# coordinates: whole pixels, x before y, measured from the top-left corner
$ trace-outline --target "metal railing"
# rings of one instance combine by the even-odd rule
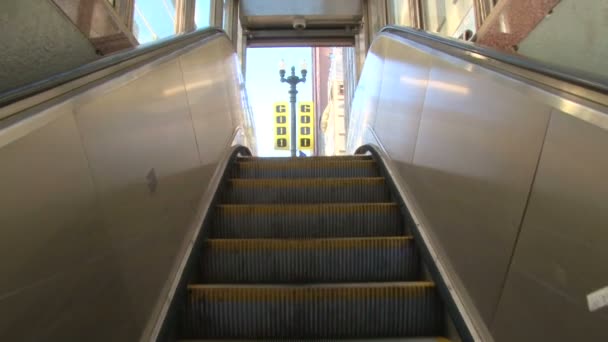
[[[44,102],[95,81],[113,74],[125,71],[157,58],[168,54],[203,39],[219,34],[225,34],[223,30],[211,27],[180,35],[169,37],[163,40],[111,55],[73,69],[24,86],[0,93],[0,120],[34,105]],[[26,103],[16,106],[16,103],[26,99],[33,99]]]
[[[606,104],[608,89],[608,79],[592,74],[532,59],[519,55],[511,54],[452,38],[441,36],[421,30],[397,26],[387,26],[380,31],[395,35],[430,47],[434,49],[471,62],[518,79],[524,79],[565,92],[573,94],[599,103]]]

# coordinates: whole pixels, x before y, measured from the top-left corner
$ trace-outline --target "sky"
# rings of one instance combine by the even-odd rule
[[[274,150],[274,121],[273,103],[280,101],[289,101],[289,90],[290,86],[286,83],[281,83],[279,73],[279,62],[284,59],[286,66],[287,76],[289,75],[291,66],[296,66],[296,75],[300,76],[300,65],[304,59],[308,67],[307,82],[298,84],[297,101],[313,101],[312,84],[312,48],[292,48],[247,48],[246,85],[249,103],[253,111],[256,132],[258,153],[261,156],[289,156],[291,151]]]

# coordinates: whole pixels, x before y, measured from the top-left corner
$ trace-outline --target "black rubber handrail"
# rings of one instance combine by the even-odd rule
[[[395,26],[393,25],[382,28],[381,32],[390,33],[426,45],[430,42],[445,46],[444,52],[454,55],[454,49],[463,53],[473,53],[484,56],[484,57],[530,71],[562,81],[606,94],[608,93],[608,79],[581,71],[525,57],[525,56],[506,53],[497,50],[456,39],[437,35],[429,32],[408,27]],[[483,65],[483,60],[477,63]],[[494,70],[497,67],[493,65]]]
[[[211,36],[217,34],[225,34],[223,30],[214,27],[210,27],[183,34],[169,37],[156,42],[144,45],[108,56],[65,72],[54,75],[42,80],[0,93],[0,108],[10,104],[46,91],[107,68],[111,67],[129,60],[141,57],[159,50],[174,46],[176,49],[169,49],[169,53],[194,42]]]

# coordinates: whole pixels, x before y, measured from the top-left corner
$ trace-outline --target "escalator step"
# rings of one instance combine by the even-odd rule
[[[373,160],[373,157],[370,155],[345,155],[341,156],[322,156],[300,157],[258,157],[246,156],[237,158],[237,162],[248,162],[269,161],[292,162],[290,161],[303,162],[308,162],[312,160],[321,161],[329,161],[342,160],[346,161],[359,160]]]
[[[414,338],[392,338],[358,339],[290,339],[267,339],[264,341],[273,342],[364,342],[362,341],[369,342],[451,342],[447,339],[442,337],[438,337],[424,338],[412,337]],[[198,339],[194,340],[181,340],[178,342],[248,342],[259,341],[257,340],[247,340],[239,339],[241,340],[227,339],[216,340],[206,339]]]
[[[189,299],[184,309],[185,317],[182,336],[186,338],[245,338],[249,339],[284,338],[350,338],[393,337],[429,337],[441,335],[443,324],[442,306],[433,283],[428,282],[380,283],[304,286],[282,286],[188,285]]]
[[[315,283],[409,281],[419,278],[419,259],[412,237],[388,237],[381,238],[315,239],[311,240],[223,239],[211,239],[206,242],[205,251],[201,261],[202,280],[206,283]]]
[[[222,192],[222,202],[236,204],[269,204],[292,203],[362,203],[385,202],[390,201],[390,192],[383,177],[379,177],[373,178],[318,178],[296,179],[228,179],[226,190]]]
[[[397,203],[367,203],[355,204],[345,203],[343,204],[311,204],[289,205],[218,205],[215,210],[210,232],[210,238],[283,238],[287,239],[345,237],[392,236],[408,235],[409,231],[404,225]]]
[[[380,175],[379,170],[375,161],[370,159],[346,159],[342,158],[334,159],[304,158],[297,159],[257,159],[250,161],[238,161],[232,171],[232,178],[327,178],[350,177],[377,177]]]

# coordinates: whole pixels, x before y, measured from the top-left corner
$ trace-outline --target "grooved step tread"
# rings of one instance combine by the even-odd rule
[[[272,296],[277,293],[282,292],[290,292],[294,293],[300,291],[329,291],[335,293],[339,293],[339,291],[352,290],[356,291],[373,290],[402,289],[404,290],[434,288],[436,283],[430,281],[413,281],[409,282],[374,282],[352,283],[324,283],[296,285],[290,284],[195,284],[188,284],[188,290],[217,290],[221,291],[226,290],[231,290],[242,291],[243,294],[249,291],[256,293],[255,291],[265,291]]]
[[[296,161],[300,162],[315,161],[335,161],[352,160],[356,161],[361,160],[373,160],[373,157],[370,155],[350,155],[348,156],[320,156],[302,157],[304,158],[296,157],[250,157],[252,156],[238,157],[237,160],[239,162],[245,162],[272,161],[283,162]]]
[[[287,179],[283,178],[271,179],[251,179],[233,178],[228,180],[228,182],[232,187],[253,188],[269,188],[273,187],[288,188],[313,187],[339,187],[363,185],[385,185],[385,177],[357,177],[355,178],[309,178]]]
[[[400,281],[414,281],[420,278],[419,256],[412,237],[392,237],[309,239],[211,239],[205,242],[204,253],[201,259],[201,283],[233,283],[250,284],[261,283],[265,284],[278,283],[304,284],[309,283],[338,283]]]
[[[290,160],[286,161],[270,160],[242,161],[237,161],[237,167],[244,169],[257,168],[268,168],[272,169],[279,168],[318,168],[316,167],[331,168],[351,167],[358,168],[373,168],[377,167],[376,161],[363,159],[359,160],[355,159],[356,160],[312,160],[306,161]]]
[[[202,243],[195,277],[186,288],[187,294],[181,303],[181,342],[224,341],[357,341],[450,342],[444,336],[446,315],[435,282],[423,281],[419,253],[407,220],[403,216],[399,204],[392,201],[393,195],[378,164],[370,154],[349,156],[289,158],[238,157],[229,172],[206,228],[208,233]]]
[[[413,242],[413,236],[397,236],[395,237],[377,237],[355,238],[336,238],[314,239],[211,239],[207,240],[208,247],[213,249],[235,251],[260,250],[274,250],[315,249],[339,249],[362,248],[379,248],[404,246]]]
[[[365,342],[433,342],[451,342],[447,339],[442,337],[435,337],[431,338],[386,338],[364,339],[290,339],[266,339],[263,341],[276,342]],[[247,342],[260,341],[258,340],[247,340],[222,339],[218,340],[206,339],[198,339],[194,340],[179,340],[179,342]]]
[[[370,203],[280,204],[223,204],[217,205],[210,228],[210,238],[288,238],[299,239],[308,238],[353,237],[389,236],[401,236],[407,234],[410,229],[404,224],[398,204],[391,202]]]
[[[317,214],[329,211],[336,212],[347,213],[373,211],[381,210],[384,211],[393,211],[399,208],[398,204],[394,202],[385,202],[383,203],[335,203],[313,204],[220,204],[215,207],[229,214],[269,213],[271,214],[281,212],[292,214]]]
[[[336,178],[359,177],[377,177],[381,175],[380,170],[376,162],[371,159],[346,159],[342,158],[336,159],[304,158],[297,159],[258,159],[246,161],[237,161],[230,173],[232,177],[237,178],[269,179],[284,178],[292,179],[297,178]]]
[[[368,178],[300,178],[290,179],[286,178],[266,179],[229,179],[225,190],[221,195],[221,203],[244,204],[259,204],[312,203],[316,204],[323,203],[379,203],[391,201],[390,191],[383,177],[370,177]]]
[[[185,338],[250,338],[277,339],[293,337],[306,338],[433,337],[442,333],[444,324],[442,306],[434,282],[387,282],[381,283],[316,284],[306,285],[250,285],[236,284],[188,285],[188,302],[185,307],[188,319],[184,326]]]

